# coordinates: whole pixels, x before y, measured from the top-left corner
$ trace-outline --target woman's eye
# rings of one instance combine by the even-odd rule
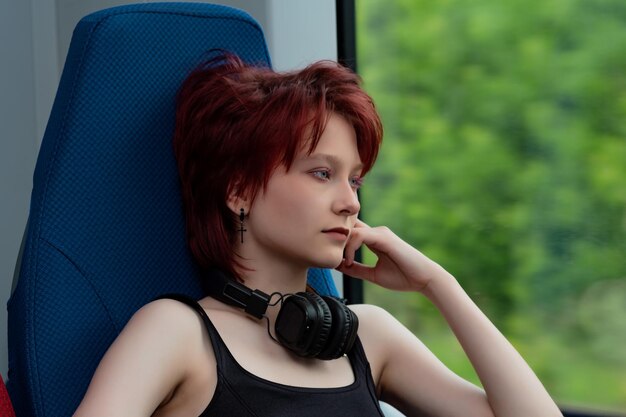
[[[350,179],[351,185],[355,190],[357,190],[362,186],[363,182],[363,178],[361,177],[354,177]]]
[[[312,174],[313,175],[320,179],[325,180],[329,180],[330,178],[330,171],[326,170],[316,170],[318,171],[313,171]]]

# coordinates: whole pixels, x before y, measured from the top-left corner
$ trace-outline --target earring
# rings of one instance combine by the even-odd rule
[[[245,213],[243,207],[242,209],[241,207],[239,216],[240,222],[240,228],[236,231],[240,232],[241,236],[241,243],[243,243],[243,233],[247,231],[247,229],[244,229],[244,221]]]

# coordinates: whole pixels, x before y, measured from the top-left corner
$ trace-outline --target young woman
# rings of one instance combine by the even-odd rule
[[[154,300],[136,313],[103,358],[75,416],[337,416],[341,415],[380,416],[379,399],[390,403],[409,416],[561,416],[559,410],[525,361],[469,298],[451,274],[384,227],[371,227],[357,218],[360,207],[356,192],[375,161],[383,130],[371,99],[361,90],[357,76],[337,64],[322,62],[292,73],[276,73],[268,69],[247,66],[234,56],[224,56],[195,71],[183,84],[179,97],[174,145],[180,173],[190,249],[214,295],[187,304],[171,299]],[[321,299],[306,290],[307,270],[312,267],[333,268],[392,290],[419,291],[437,306],[459,340],[481,380],[484,390],[462,379],[445,367],[417,338],[385,311],[372,305],[352,305],[349,311],[331,299]],[[304,302],[322,310],[334,320],[339,314],[341,323],[324,321],[324,338],[334,338],[331,343],[312,336],[310,351],[300,352],[276,341],[311,334],[311,325],[293,325]],[[228,302],[225,282],[240,283],[257,292],[245,293],[267,310],[249,314]],[[354,261],[354,253],[363,244],[379,257],[372,267]]]

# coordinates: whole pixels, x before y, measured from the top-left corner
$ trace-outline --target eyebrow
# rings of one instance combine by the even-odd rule
[[[319,153],[320,154],[311,154],[301,159],[306,160],[322,160],[327,162],[333,165],[342,165],[342,161],[334,155],[327,154],[323,154]],[[362,170],[364,165],[361,162],[352,168],[355,170]]]

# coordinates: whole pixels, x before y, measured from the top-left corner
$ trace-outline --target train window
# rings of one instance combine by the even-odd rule
[[[549,0],[530,3],[522,0],[395,0],[356,0],[356,63],[366,89],[373,95],[385,125],[384,147],[362,190],[363,216],[370,225],[386,225],[455,275],[470,295],[522,353],[559,404],[569,409],[626,410],[626,137],[626,3],[622,0]],[[385,307],[413,331],[453,370],[473,382],[480,383],[439,313],[420,294],[400,294],[364,284],[365,301]],[[364,260],[373,261],[373,255],[365,251]]]

